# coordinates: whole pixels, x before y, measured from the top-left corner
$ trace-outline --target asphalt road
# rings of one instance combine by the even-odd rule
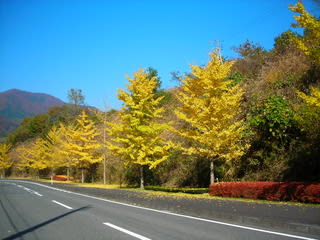
[[[280,232],[258,228],[201,218],[126,204],[59,189],[37,183],[8,180],[0,180],[0,239],[33,239],[37,240],[64,239],[88,239],[92,240],[97,239],[126,240],[132,239],[153,240],[198,239],[205,240],[246,239],[263,240],[282,239],[286,240],[293,239],[302,239],[307,240],[320,239],[320,235],[304,234],[299,235],[288,232]]]

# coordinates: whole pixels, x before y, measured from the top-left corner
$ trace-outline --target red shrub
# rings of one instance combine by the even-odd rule
[[[320,203],[320,183],[293,182],[222,182],[210,185],[210,195],[214,196],[231,197],[237,197],[257,199],[290,201],[307,202]]]
[[[64,175],[54,175],[53,178],[53,180],[60,181],[67,181],[68,179],[68,177]],[[72,180],[71,176],[69,179]]]

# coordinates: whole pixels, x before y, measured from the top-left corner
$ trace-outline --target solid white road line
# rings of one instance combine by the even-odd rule
[[[51,201],[53,202],[68,209],[73,209],[73,208],[64,204],[54,200]]]
[[[108,226],[112,228],[125,233],[129,235],[139,239],[142,240],[152,240],[143,236],[130,231],[123,228],[117,226],[110,223],[103,223],[103,224]]]
[[[154,212],[181,217],[184,218],[196,220],[206,222],[222,225],[227,226],[243,229],[259,232],[261,232],[269,234],[281,236],[285,236],[291,238],[305,240],[320,240],[320,239],[310,238],[302,236],[272,231],[256,228],[243,226],[241,225],[233,224],[202,218],[194,217],[186,215],[178,214],[155,209],[142,207],[124,203],[114,201],[100,198],[84,194],[74,192],[56,188],[44,185],[39,183],[29,182],[21,180],[9,180],[7,181],[12,181],[28,183],[40,186],[58,191],[76,195],[102,201],[130,207],[138,209],[141,209]]]

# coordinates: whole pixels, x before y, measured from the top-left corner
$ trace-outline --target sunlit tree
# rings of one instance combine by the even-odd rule
[[[36,138],[33,142],[26,146],[21,146],[16,150],[18,154],[21,159],[19,165],[20,168],[26,167],[27,168],[32,169],[36,171],[38,176],[39,170],[41,170],[47,168],[47,163],[46,161],[47,159],[45,141],[41,138]]]
[[[240,109],[240,104],[243,93],[239,87],[239,85],[231,86],[231,81],[226,79],[234,62],[228,61],[223,61],[220,55],[220,51],[217,47],[210,55],[210,60],[206,66],[191,65],[192,72],[181,79],[182,83],[181,90],[178,95],[181,105],[176,111],[177,117],[187,123],[188,127],[182,128],[177,130],[178,134],[187,139],[193,144],[190,146],[181,146],[186,153],[191,155],[195,154],[207,160],[210,164],[210,182],[214,183],[214,162],[222,159],[231,160],[239,157],[244,153],[243,146],[240,145],[243,137],[241,133],[243,130],[243,121],[237,119]]]
[[[296,115],[295,116],[299,123],[300,123],[302,131],[306,133],[308,139],[314,139],[317,143],[320,139],[320,90],[319,88],[311,87],[309,95],[299,91],[297,91],[297,95],[304,101],[304,104],[301,104]]]
[[[97,137],[99,134],[95,125],[93,121],[89,119],[87,114],[83,110],[77,120],[76,126],[62,130],[64,132],[66,140],[64,144],[65,151],[67,152],[69,158],[71,158],[70,162],[74,165],[81,169],[81,178],[82,184],[84,181],[84,170],[90,167],[91,164],[99,162],[102,160],[102,156],[98,151],[101,146],[97,141]]]
[[[71,103],[73,115],[78,115],[81,111],[81,105],[82,107],[85,103],[85,96],[83,94],[81,89],[77,89],[71,88],[68,92],[68,97],[70,105]]]
[[[71,144],[73,140],[71,132],[75,131],[76,127],[74,124],[65,124],[60,122],[59,125],[59,129],[61,141],[59,145],[59,149],[60,153],[64,160],[64,165],[67,169],[67,178],[69,181],[70,177],[70,172],[71,168],[76,166],[76,161],[74,157],[73,158],[73,154],[70,150]]]
[[[54,174],[54,170],[59,167],[66,166],[65,155],[65,153],[63,147],[63,141],[64,141],[63,137],[63,133],[62,129],[54,125],[46,135],[44,140],[44,144],[46,159],[45,158],[46,164],[46,166],[51,169],[51,176],[55,175]]]
[[[169,128],[169,124],[161,123],[155,121],[162,117],[163,108],[159,107],[159,104],[163,97],[155,97],[155,91],[159,84],[156,77],[151,75],[147,72],[141,70],[133,74],[134,75],[133,79],[127,76],[129,82],[128,87],[128,91],[119,90],[118,98],[123,102],[123,107],[120,112],[121,122],[119,123],[108,123],[109,126],[108,133],[112,137],[112,141],[108,142],[108,147],[113,153],[126,161],[126,164],[136,164],[140,166],[140,187],[144,189],[144,183],[143,166],[149,166],[150,169],[155,167],[169,157],[169,151],[171,147],[171,142],[165,142],[160,136],[163,131]]]
[[[302,2],[298,1],[295,6],[290,6],[289,9],[294,12],[300,14],[293,17],[298,22],[292,25],[295,27],[304,28],[304,37],[295,37],[294,40],[298,48],[302,50],[306,55],[311,56],[315,63],[320,64],[320,21],[314,16],[309,13],[305,8]]]
[[[307,95],[302,92],[298,91],[297,93],[299,97],[303,99],[309,106],[313,106],[319,108],[320,108],[320,89],[313,87],[311,87],[311,95]]]
[[[2,143],[0,145],[0,164],[1,178],[4,177],[5,177],[5,170],[10,167],[11,167],[12,163],[12,162],[8,154],[9,150],[10,150],[11,146],[10,144]]]

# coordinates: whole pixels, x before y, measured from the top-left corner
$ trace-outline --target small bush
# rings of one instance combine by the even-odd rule
[[[63,175],[54,175],[53,178],[53,180],[58,181],[67,181],[68,180],[68,177],[67,176]],[[70,179],[72,182],[73,178],[71,177],[69,177],[69,181]]]
[[[243,198],[260,199],[278,201],[308,202],[311,203],[320,203],[320,183],[293,182],[223,182],[219,183],[211,184],[210,189],[210,195],[215,196],[230,197]]]

